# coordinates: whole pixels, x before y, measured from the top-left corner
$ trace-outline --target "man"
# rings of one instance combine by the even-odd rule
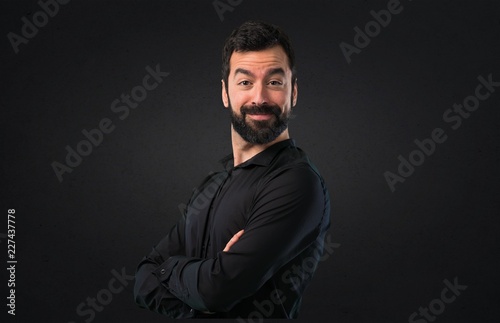
[[[136,302],[141,306],[174,318],[207,317],[240,318],[296,318],[300,308],[302,293],[310,281],[322,254],[325,234],[330,224],[330,205],[328,192],[320,175],[302,150],[289,138],[288,123],[292,108],[296,105],[298,92],[294,53],[288,38],[280,28],[265,23],[249,21],[233,31],[224,46],[222,68],[222,100],[231,117],[231,137],[233,154],[222,160],[225,170],[208,176],[193,194],[182,218],[138,266],[134,291]]]

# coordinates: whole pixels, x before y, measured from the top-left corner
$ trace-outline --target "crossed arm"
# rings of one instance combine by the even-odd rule
[[[175,318],[188,318],[194,315],[193,310],[223,312],[228,311],[241,300],[252,295],[284,265],[316,240],[324,223],[325,191],[317,175],[300,169],[290,169],[291,175],[277,181],[269,181],[258,195],[245,229],[237,232],[215,258],[203,259],[184,256],[179,246],[184,245],[185,221],[180,221],[140,264],[136,276],[136,283],[134,291],[136,302],[141,306]]]
[[[163,260],[155,247],[149,257],[145,257],[139,266],[137,276],[141,270],[146,274],[141,278],[141,282],[136,278],[136,283],[134,287],[134,294],[137,302],[141,307],[145,307],[172,318],[188,318],[193,317],[194,311],[182,301],[169,292],[165,286],[157,284],[156,278],[148,274],[156,268]],[[228,252],[232,246],[236,243],[243,234],[245,230],[239,230],[228,242],[222,252]],[[177,226],[173,228],[168,237],[175,236]],[[177,225],[182,227],[182,222]],[[148,297],[142,297],[145,293]],[[207,310],[203,312],[209,313]]]

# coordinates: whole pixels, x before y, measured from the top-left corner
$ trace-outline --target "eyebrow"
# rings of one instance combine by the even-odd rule
[[[274,68],[267,72],[266,75],[266,76],[277,75],[285,76],[285,71],[280,67],[276,68]],[[252,77],[256,76],[253,73],[248,70],[241,68],[237,68],[235,71],[235,76],[239,73],[247,75]]]

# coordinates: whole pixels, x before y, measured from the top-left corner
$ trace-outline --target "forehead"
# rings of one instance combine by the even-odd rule
[[[261,70],[262,71],[272,68],[280,67],[287,72],[289,71],[288,57],[283,49],[280,45],[278,45],[262,50],[256,51],[238,52],[234,52],[231,56],[229,64],[230,66],[230,74],[234,73],[235,69],[242,68],[255,71]]]

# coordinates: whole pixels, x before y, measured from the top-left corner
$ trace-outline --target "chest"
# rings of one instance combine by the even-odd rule
[[[245,225],[252,210],[253,200],[262,175],[258,169],[252,172],[242,169],[237,169],[230,173],[225,173],[215,177],[202,188],[200,190],[197,198],[193,200],[188,210],[188,221],[186,221],[186,229],[190,237],[188,237],[190,248],[186,251],[196,257],[215,257],[218,252],[222,251],[229,240],[236,232],[245,228]]]

